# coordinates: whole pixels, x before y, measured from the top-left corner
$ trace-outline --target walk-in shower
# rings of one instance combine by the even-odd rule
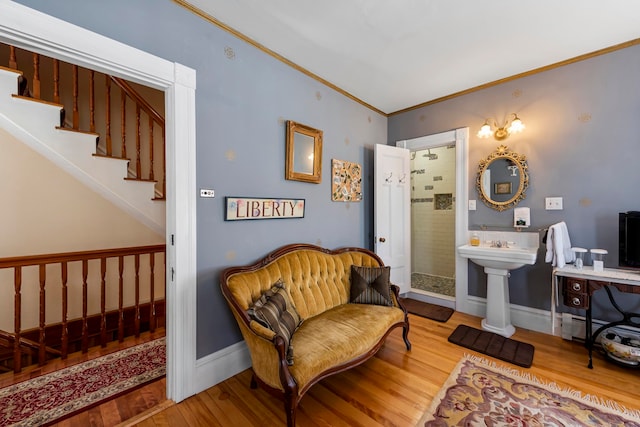
[[[456,166],[455,145],[411,151],[411,171],[412,275],[412,288],[423,291],[449,297],[455,297],[455,208]]]

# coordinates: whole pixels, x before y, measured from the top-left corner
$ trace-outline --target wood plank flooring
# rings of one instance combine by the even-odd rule
[[[378,354],[363,365],[324,380],[310,389],[299,405],[297,423],[299,427],[336,426],[413,426],[423,414],[453,368],[465,353],[477,354],[448,342],[447,337],[460,323],[480,328],[480,319],[456,312],[447,323],[439,323],[410,314],[412,350],[406,351],[400,330],[394,331]],[[640,410],[640,371],[618,366],[608,362],[598,353],[595,357],[593,370],[587,368],[587,353],[581,343],[566,341],[559,338],[519,328],[513,338],[533,344],[536,348],[533,366],[529,369],[507,365],[545,380],[555,382],[559,385],[618,402],[627,408]],[[127,425],[146,427],[175,426],[276,426],[285,425],[283,403],[260,389],[249,389],[250,371],[246,370],[231,378],[182,402],[131,420]],[[104,422],[92,424],[94,419],[87,416],[77,423],[63,424],[67,426],[108,425]]]

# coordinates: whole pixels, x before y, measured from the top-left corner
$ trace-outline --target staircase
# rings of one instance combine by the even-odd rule
[[[18,83],[22,73],[18,71],[0,67],[0,126],[88,186],[160,234],[164,234],[165,224],[165,203],[156,200],[155,181],[150,180],[128,179],[129,159],[103,156],[96,153],[98,134],[63,127],[63,105],[18,95]]]

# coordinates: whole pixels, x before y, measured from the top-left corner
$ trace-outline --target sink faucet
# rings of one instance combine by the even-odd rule
[[[507,241],[493,240],[495,241],[492,241],[490,246],[492,247],[499,248],[507,248],[509,247]]]

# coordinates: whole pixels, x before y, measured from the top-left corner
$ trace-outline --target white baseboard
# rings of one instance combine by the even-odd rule
[[[211,387],[251,367],[251,357],[245,342],[241,341],[228,347],[197,360],[196,363],[196,380],[190,393],[194,395]]]
[[[551,317],[551,312],[549,311],[511,304],[511,322],[513,326],[553,335]],[[486,314],[486,299],[469,295],[467,302],[467,313],[476,316],[484,318]]]

